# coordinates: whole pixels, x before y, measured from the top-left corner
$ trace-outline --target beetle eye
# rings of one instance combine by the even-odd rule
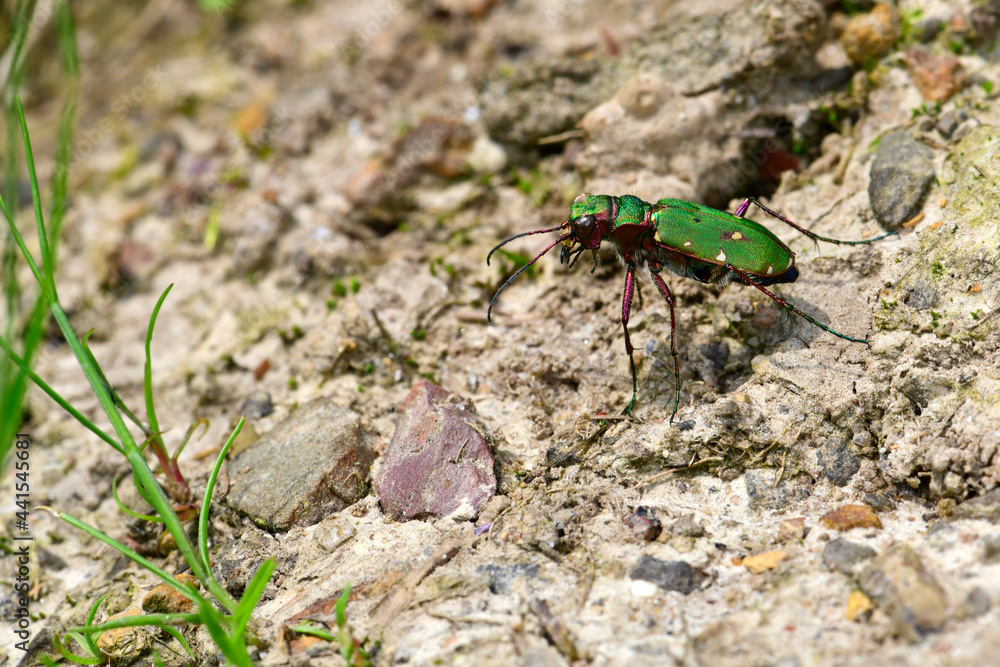
[[[593,232],[595,223],[593,216],[588,215],[584,215],[578,217],[571,221],[571,229],[575,237],[580,240],[589,239]]]

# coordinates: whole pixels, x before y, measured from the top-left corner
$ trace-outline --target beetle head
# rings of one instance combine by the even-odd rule
[[[578,242],[586,249],[595,250],[600,246],[602,239],[610,237],[610,229],[615,213],[614,199],[607,195],[594,195],[585,193],[578,196],[573,202],[568,220],[571,236],[568,242]]]

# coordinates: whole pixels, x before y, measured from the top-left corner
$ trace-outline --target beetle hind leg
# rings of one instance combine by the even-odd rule
[[[637,377],[632,344],[631,343],[628,327],[628,323],[635,286],[635,266],[634,262],[630,262],[627,269],[625,286],[623,296],[622,311],[621,320],[624,332],[625,342],[625,346],[629,359],[633,391],[631,399],[622,414],[626,416],[630,414],[636,401],[637,395]]]
[[[671,322],[670,340],[671,352],[674,364],[675,398],[673,410],[669,422],[671,425],[679,408],[680,396],[679,357],[675,346],[676,330],[674,303],[674,299],[667,285],[657,272],[651,271],[651,277],[659,292],[669,306]]]

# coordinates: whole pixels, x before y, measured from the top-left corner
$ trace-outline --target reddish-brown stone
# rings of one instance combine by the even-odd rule
[[[395,520],[404,521],[419,518],[438,518],[454,514],[470,519],[476,516],[495,493],[496,481],[493,469],[494,459],[480,431],[474,406],[428,382],[421,382],[414,387],[400,405],[394,433],[375,479],[375,486],[383,511]]]

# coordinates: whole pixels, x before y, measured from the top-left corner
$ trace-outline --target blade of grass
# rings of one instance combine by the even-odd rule
[[[173,627],[163,626],[161,629],[169,634],[177,640],[185,650],[191,658],[195,658],[195,657],[189,645],[181,633]]]
[[[50,241],[55,259],[67,202],[69,155],[73,143],[79,86],[79,61],[74,22],[68,1],[58,0],[54,6],[58,40],[65,75],[60,88],[65,91],[56,149],[56,170],[53,176]],[[35,2],[18,2],[9,47],[12,55],[10,68],[0,73],[0,77],[10,76],[4,90],[6,117],[5,175],[3,189],[14,212],[18,211],[18,162],[16,125],[11,121],[15,116],[14,101],[24,76],[24,55],[35,9]],[[7,462],[13,435],[20,427],[28,381],[24,374],[6,364],[0,364],[0,391],[7,399],[7,408],[0,417],[0,470]],[[13,343],[19,318],[20,290],[16,274],[17,249],[12,237],[4,235],[2,279],[6,287],[7,317],[6,339]],[[22,358],[29,367],[33,365],[34,356],[42,341],[48,313],[46,299],[38,297],[22,332]]]
[[[64,336],[121,442],[127,459],[132,467],[136,484],[144,490],[152,505],[160,514],[178,549],[191,568],[192,572],[228,610],[236,609],[236,602],[229,593],[215,582],[210,581],[202,566],[197,553],[187,536],[163,489],[157,481],[137,446],[111,396],[102,382],[99,374],[68,319],[60,304],[52,272],[52,264],[43,264],[46,268],[45,280],[40,283],[47,296],[52,314]],[[39,238],[45,238],[45,227],[40,204],[38,200],[37,177],[32,174],[32,193]],[[26,157],[31,155],[30,143],[27,139],[28,129],[19,98],[16,105],[25,143]],[[26,259],[37,275],[38,268],[33,262],[29,253],[25,253]],[[47,242],[43,253],[50,257]],[[33,169],[34,161],[29,159],[29,168]],[[18,233],[22,251],[26,251]],[[16,231],[16,227],[9,220],[11,229]]]
[[[207,432],[210,425],[209,419],[202,417],[197,420],[189,426],[185,435],[181,443],[171,457],[172,462],[176,462],[193,435],[198,426],[203,426]]]
[[[233,432],[223,446],[218,456],[208,479],[199,516],[198,533],[198,544],[199,554],[203,566],[210,576],[214,579],[211,568],[207,545],[208,527],[211,500],[216,482],[222,465],[231,446],[241,431],[246,419],[245,415],[240,419]]]
[[[157,433],[161,430],[159,424],[154,405],[152,386],[151,342],[156,320],[160,310],[174,284],[169,284],[161,295],[152,312],[147,329],[145,344],[144,389],[147,418],[149,429],[152,433]],[[156,456],[172,490],[172,494],[180,500],[186,500],[191,495],[187,483],[176,464],[176,459],[169,456],[164,442],[158,434],[154,439],[153,451]]]
[[[114,549],[137,564],[146,569],[183,595],[197,604],[208,604],[205,598],[188,586],[178,581],[168,573],[144,557],[97,529],[83,522],[67,513],[48,506],[38,506],[34,509],[45,511],[73,526],[81,530]]]
[[[70,404],[28,366],[24,360],[12,350],[7,342],[0,336],[0,347],[14,364],[29,378],[58,404],[85,427],[119,452],[124,455],[124,450],[121,445],[105,432],[90,421]]]
[[[116,474],[113,479],[112,484],[112,490],[113,498],[121,511],[130,516],[137,519],[144,520],[155,523],[162,523],[162,520],[158,517],[138,513],[128,508],[118,497],[116,486],[118,475]]]
[[[337,642],[338,640],[337,636],[331,633],[328,629],[315,626],[311,624],[307,621],[303,621],[292,629],[292,631],[301,634],[314,636],[325,640],[329,642]]]
[[[252,663],[243,642],[233,642],[225,630],[223,617],[213,608],[202,608],[200,615],[200,620],[222,653],[231,663],[240,667],[251,667]]]
[[[132,627],[153,626],[162,627],[185,624],[197,624],[200,620],[200,615],[196,613],[176,613],[174,614],[138,614],[120,617],[98,625],[74,626],[67,629],[67,633],[72,631],[83,634],[92,634],[125,627]]]
[[[100,605],[111,593],[108,593],[99,598],[92,606],[86,618],[86,625],[92,625]],[[83,635],[90,649],[94,655],[99,655],[99,650],[92,636],[88,634],[89,635]]]
[[[270,557],[261,564],[251,581],[245,589],[237,609],[233,615],[233,640],[242,644],[242,639],[245,629],[258,602],[276,566],[276,561]]]
[[[58,634],[53,636],[53,644],[57,652],[64,658],[76,664],[85,665],[97,665],[106,662],[102,657],[90,657],[80,656],[73,653],[68,646],[64,645]]]

